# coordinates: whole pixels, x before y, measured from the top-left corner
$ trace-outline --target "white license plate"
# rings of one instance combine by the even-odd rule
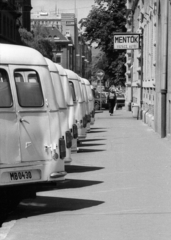
[[[23,181],[36,180],[40,179],[40,172],[37,170],[27,170],[25,171],[19,171],[13,172],[9,172],[9,177],[11,181]]]

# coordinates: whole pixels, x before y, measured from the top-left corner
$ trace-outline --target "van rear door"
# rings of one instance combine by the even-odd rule
[[[41,161],[50,160],[52,156],[51,150],[50,131],[49,123],[49,119],[46,107],[47,103],[48,104],[44,98],[40,80],[38,72],[32,69],[21,68],[13,70],[16,93],[16,97],[18,100],[18,104],[17,108],[18,112],[18,117],[20,133],[21,158],[22,162],[37,161]]]
[[[17,163],[21,162],[20,150],[19,131],[19,127],[16,113],[15,109],[15,105],[13,99],[11,89],[8,67],[4,65],[0,67],[0,163],[4,164],[8,164]]]

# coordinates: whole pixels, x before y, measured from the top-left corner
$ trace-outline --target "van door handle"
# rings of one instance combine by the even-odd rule
[[[22,118],[20,118],[20,122],[22,123],[25,122],[29,124],[29,122]]]
[[[52,151],[52,146],[50,145],[51,146],[46,145],[44,146],[46,151],[49,149]]]

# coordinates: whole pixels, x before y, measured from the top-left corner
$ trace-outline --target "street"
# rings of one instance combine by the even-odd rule
[[[11,240],[47,240],[51,239],[68,240],[159,240],[171,240],[171,153],[170,142],[166,139],[162,139],[150,128],[141,121],[132,117],[132,112],[128,112],[124,109],[115,111],[114,116],[109,116],[108,111],[98,112],[97,111],[95,125],[91,126],[91,130],[86,139],[80,144],[78,153],[71,156],[73,160],[70,166],[66,167],[67,174],[66,181],[57,185],[53,184],[47,184],[38,188],[36,199],[29,199],[21,202],[15,212],[10,215],[0,230],[0,239]]]

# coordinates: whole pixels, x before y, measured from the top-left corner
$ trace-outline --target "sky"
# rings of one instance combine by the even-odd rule
[[[32,12],[37,12],[42,11],[46,12],[47,11],[55,11],[55,7],[57,7],[58,10],[59,8],[59,13],[62,12],[70,12],[74,13],[75,7],[76,4],[78,22],[81,18],[83,18],[87,17],[88,14],[91,9],[93,4],[94,4],[94,0],[33,0],[31,1],[32,7],[33,7]]]

